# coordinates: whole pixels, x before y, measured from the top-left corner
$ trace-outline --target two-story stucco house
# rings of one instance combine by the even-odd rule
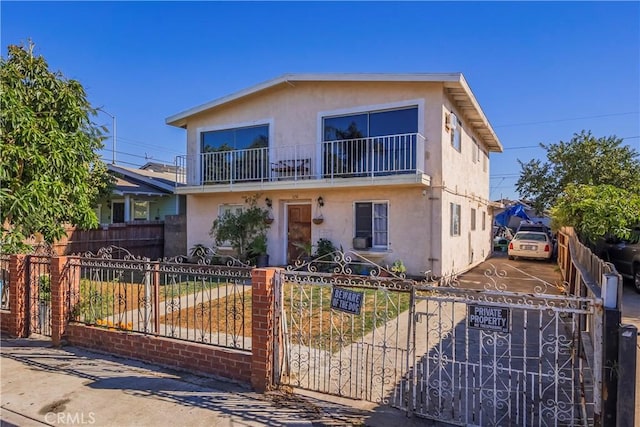
[[[212,243],[208,233],[215,218],[226,211],[241,208],[243,197],[259,193],[265,205],[270,204],[274,221],[268,232],[268,245],[271,265],[291,263],[299,255],[300,242],[317,242],[319,238],[329,239],[336,247],[355,251],[382,265],[389,265],[398,259],[402,260],[409,274],[421,274],[427,271],[439,275],[462,271],[486,258],[491,252],[491,205],[489,201],[489,152],[502,152],[502,146],[461,73],[445,74],[288,74],[166,118],[167,124],[187,129],[187,155],[180,159],[178,167],[186,169],[186,185],[177,189],[177,193],[187,195],[187,246]]]

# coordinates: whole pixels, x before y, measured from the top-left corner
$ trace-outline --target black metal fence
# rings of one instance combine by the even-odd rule
[[[157,261],[127,256],[123,259],[113,258],[113,250],[104,250],[95,255],[89,254],[77,258],[76,277],[71,282],[71,319],[86,324],[113,329],[126,330],[231,348],[246,350],[251,349],[251,267],[231,258],[215,258],[226,263],[219,265],[187,263],[185,258]]]

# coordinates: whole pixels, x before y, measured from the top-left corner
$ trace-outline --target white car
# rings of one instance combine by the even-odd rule
[[[534,231],[520,231],[522,232],[517,232],[509,244],[508,249],[508,258],[513,259],[517,257],[550,260],[553,252],[553,242],[547,233]]]

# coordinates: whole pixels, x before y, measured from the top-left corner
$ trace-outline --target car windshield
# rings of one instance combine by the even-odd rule
[[[516,240],[523,240],[542,241],[546,241],[547,239],[545,234],[541,233],[517,233],[515,237],[513,238]]]

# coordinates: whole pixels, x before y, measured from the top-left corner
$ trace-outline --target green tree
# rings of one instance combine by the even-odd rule
[[[636,191],[630,191],[609,185],[600,185],[596,186],[569,184],[560,196],[551,210],[551,214],[554,228],[565,225],[574,227],[581,237],[588,242],[594,243],[597,239],[608,234],[624,239],[630,237],[632,227],[640,223],[640,194]]]
[[[558,197],[562,197],[567,186],[571,184],[596,186],[608,185],[628,190],[632,192],[640,192],[640,161],[638,152],[630,147],[622,145],[622,139],[615,136],[596,138],[589,132],[584,131],[574,134],[569,142],[562,141],[552,144],[540,144],[547,152],[547,162],[535,159],[525,163],[519,160],[521,171],[516,187],[521,197],[530,200],[538,212],[543,212],[555,204]]]
[[[104,129],[95,125],[89,118],[97,113],[90,105],[83,87],[78,81],[66,78],[59,72],[51,72],[45,58],[34,53],[34,44],[30,42],[27,46],[9,45],[7,58],[0,58],[0,197],[0,214],[2,223],[1,250],[6,251],[23,251],[28,249],[23,240],[39,232],[46,242],[52,243],[64,235],[64,223],[86,228],[96,227],[99,223],[92,207],[109,189],[111,180],[96,151],[102,147]]]

